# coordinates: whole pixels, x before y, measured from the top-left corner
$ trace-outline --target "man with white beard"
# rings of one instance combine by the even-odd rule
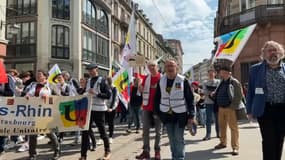
[[[274,41],[267,41],[261,50],[261,57],[264,61],[255,65],[250,68],[249,77],[248,89],[247,96],[247,111],[249,118],[257,118],[260,128],[262,140],[263,160],[281,160],[282,153],[285,134],[285,77],[285,64],[281,61],[284,57],[284,49],[282,45]]]

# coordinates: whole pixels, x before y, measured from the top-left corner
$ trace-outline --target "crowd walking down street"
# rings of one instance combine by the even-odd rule
[[[285,160],[284,140],[285,132],[285,0],[136,0],[0,0],[0,160]],[[149,18],[143,10],[150,13]],[[185,72],[187,65],[192,66]]]
[[[83,160],[92,159],[98,157],[104,160],[116,159],[132,159],[147,160],[152,158],[156,160],[166,159],[179,160],[195,159],[199,160],[208,159],[241,159],[247,155],[246,159],[253,159],[274,160],[281,160],[284,140],[284,109],[283,105],[285,101],[282,87],[285,81],[285,67],[281,60],[284,56],[284,49],[280,44],[274,41],[267,41],[261,50],[262,62],[253,66],[250,71],[250,77],[246,96],[240,82],[231,75],[231,66],[220,66],[217,72],[221,80],[215,79],[216,71],[210,65],[208,71],[208,80],[202,83],[196,82],[191,83],[182,75],[178,74],[176,60],[168,59],[165,63],[165,73],[158,72],[158,65],[156,61],[148,61],[147,66],[150,74],[143,77],[135,77],[132,85],[130,103],[125,105],[119,97],[118,89],[113,85],[112,78],[99,76],[97,64],[89,64],[86,68],[89,74],[89,78],[80,80],[80,84],[66,72],[58,73],[53,79],[55,86],[48,83],[48,74],[42,70],[37,71],[34,78],[29,71],[18,77],[17,69],[8,70],[8,83],[1,85],[1,96],[24,96],[28,102],[31,97],[40,97],[45,101],[50,95],[63,96],[75,96],[81,94],[91,97],[93,101],[90,105],[91,110],[88,130],[63,133],[53,130],[44,135],[30,135],[20,140],[21,135],[15,135],[1,138],[1,153],[0,158],[9,160],[26,159],[30,160],[47,159],[57,160],[69,158]],[[118,106],[123,107],[128,111],[128,121],[124,123],[118,120],[123,113],[119,114]],[[50,142],[40,140],[40,136],[48,138]],[[211,128],[215,128],[216,134],[211,136]],[[53,153],[50,157],[50,151],[45,150],[51,146]],[[41,141],[41,148],[37,147],[37,141]],[[230,139],[227,131],[228,125],[230,130]],[[14,141],[14,147],[7,147]],[[23,85],[29,81],[34,81],[25,86]],[[134,124],[135,130],[134,135],[132,128]],[[154,143],[154,149],[150,146]],[[20,149],[25,145],[26,149]],[[246,108],[248,116],[246,118]],[[138,145],[142,141],[142,146]],[[142,147],[142,152],[138,151]]]

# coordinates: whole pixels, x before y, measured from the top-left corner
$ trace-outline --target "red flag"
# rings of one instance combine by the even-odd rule
[[[8,78],[6,72],[5,67],[3,63],[3,60],[0,59],[0,84],[3,83],[8,83]]]

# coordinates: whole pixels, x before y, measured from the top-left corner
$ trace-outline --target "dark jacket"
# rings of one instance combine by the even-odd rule
[[[263,115],[266,102],[267,93],[266,78],[266,63],[264,60],[263,62],[253,65],[250,69],[249,74],[249,78],[248,89],[246,99],[246,105],[247,113],[253,115],[253,117],[260,117]],[[256,89],[262,89],[264,93],[256,93]],[[282,64],[282,67],[285,71],[285,64]]]
[[[3,88],[0,90],[0,96],[7,97],[9,97],[14,96],[15,86],[15,84],[13,79],[10,75],[6,75],[8,76],[8,83],[3,84],[5,85],[1,84],[0,85],[2,85]]]
[[[230,77],[229,82],[228,93],[230,100],[231,103],[230,103],[229,107],[233,109],[238,109],[242,101],[243,96],[242,92],[242,88],[240,82],[236,79],[234,77]],[[219,87],[221,86],[219,85],[216,90],[215,92],[216,94],[219,90]],[[221,80],[220,84],[223,82]]]
[[[106,81],[103,77],[100,83],[100,91],[101,91],[97,96],[98,98],[105,99],[109,99],[111,96],[111,91],[109,85],[107,85]],[[92,77],[91,79],[90,86],[92,89],[94,85],[99,78],[99,76],[95,76],[97,77]]]
[[[138,90],[138,87],[134,87],[134,85],[131,90],[130,101],[130,102],[131,107],[137,107],[142,105],[143,98],[142,97],[142,93],[138,94],[140,95],[137,94]]]

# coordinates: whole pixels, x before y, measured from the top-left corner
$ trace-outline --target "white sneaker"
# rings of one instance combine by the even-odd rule
[[[18,136],[16,144],[20,144],[25,142],[25,141],[22,136]]]
[[[100,138],[97,142],[97,145],[102,145],[103,144],[103,140],[101,139]]]
[[[29,144],[27,143],[22,144],[21,147],[16,151],[20,152],[24,152],[29,150]]]
[[[111,138],[109,138],[109,143],[112,144],[113,143],[113,139]]]

